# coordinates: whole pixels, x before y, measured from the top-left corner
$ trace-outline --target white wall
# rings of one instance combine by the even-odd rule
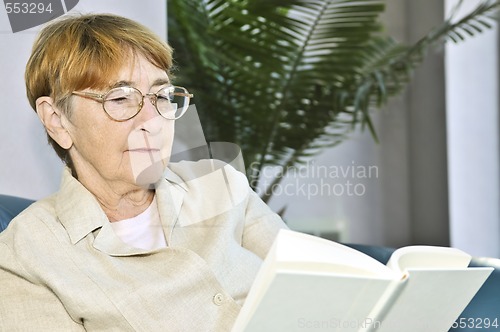
[[[31,108],[25,96],[24,77],[24,67],[27,61],[33,41],[40,27],[36,27],[22,32],[12,33],[4,7],[0,5],[0,43],[2,50],[0,54],[0,92],[1,115],[0,124],[0,194],[16,195],[36,199],[43,197],[57,190],[59,182],[62,165],[55,153],[48,145],[44,131],[35,113]],[[142,23],[150,28],[163,38],[166,38],[166,1],[160,0],[137,1],[133,0],[83,0],[70,12],[101,12],[112,13],[128,17]]]
[[[451,232],[452,245],[463,249],[474,255],[500,257],[500,192],[499,107],[499,50],[498,27],[461,44],[449,44],[446,49],[447,111],[449,172]],[[464,2],[463,11],[472,8],[480,1],[476,0],[469,0]],[[448,12],[458,1],[456,0],[446,0]]]

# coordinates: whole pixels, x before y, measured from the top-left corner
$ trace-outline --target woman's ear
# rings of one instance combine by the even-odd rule
[[[56,106],[52,98],[47,96],[41,96],[36,101],[36,111],[47,132],[53,140],[57,142],[63,149],[68,149],[74,144],[68,130],[65,126],[69,121],[64,121],[63,117],[65,116]]]

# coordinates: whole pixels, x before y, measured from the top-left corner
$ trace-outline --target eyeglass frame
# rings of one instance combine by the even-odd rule
[[[189,106],[189,100],[195,96],[188,92],[186,88],[179,86],[170,85],[161,88],[155,93],[150,93],[144,94],[138,89],[134,87],[128,86],[116,87],[112,88],[107,92],[102,94],[90,92],[82,91],[74,91],[70,94],[74,95],[100,102],[105,113],[111,120],[118,122],[124,122],[129,120],[135,117],[140,113],[144,106],[144,98],[147,97],[155,108],[159,115],[166,119],[171,120],[176,120],[183,116],[187,110]],[[142,97],[142,99],[138,106],[137,112],[132,116],[126,119],[116,119],[111,116],[105,108],[104,104],[107,100],[104,99],[115,89],[124,88],[124,87],[132,89],[138,92]],[[157,106],[158,92],[169,87],[184,89],[187,93],[181,93],[176,95],[184,96],[188,98],[188,105],[181,115],[177,117],[171,118],[166,117],[159,111]],[[150,97],[154,97],[153,99]]]

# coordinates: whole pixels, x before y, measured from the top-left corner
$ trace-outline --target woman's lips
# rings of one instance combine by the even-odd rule
[[[161,152],[160,151],[160,149],[150,148],[138,148],[136,149],[130,149],[126,151],[130,152],[147,153]]]

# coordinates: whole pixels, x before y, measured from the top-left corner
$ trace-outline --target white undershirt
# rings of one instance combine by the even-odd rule
[[[166,248],[166,243],[159,216],[156,200],[155,197],[149,207],[143,212],[135,217],[114,222],[111,223],[112,228],[117,236],[124,242],[132,247],[150,250],[162,248]]]

